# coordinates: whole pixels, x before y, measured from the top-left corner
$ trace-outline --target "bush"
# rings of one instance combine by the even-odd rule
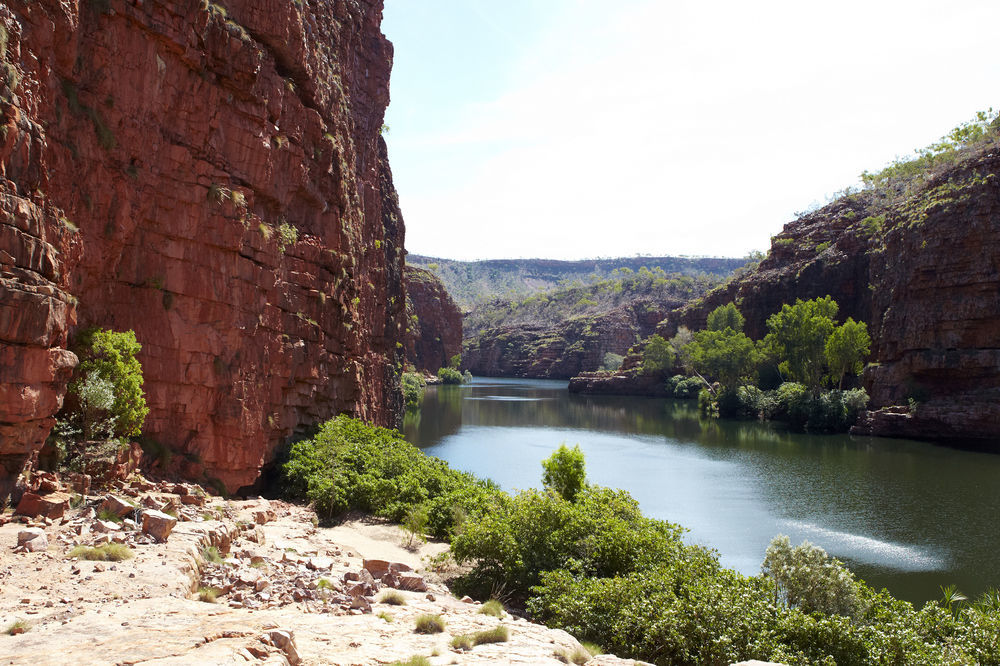
[[[612,372],[619,370],[624,360],[624,356],[610,352],[604,353],[604,355],[602,364],[600,370]]]
[[[394,431],[365,424],[357,419],[342,415],[322,424],[316,437],[294,443],[282,468],[282,486],[287,495],[314,503],[318,514],[332,519],[350,509],[366,511],[401,523],[414,507],[427,506],[429,532],[437,538],[449,539],[461,518],[482,511],[500,492],[495,484],[478,480],[471,475],[451,469],[441,460],[424,454]]]
[[[645,374],[661,374],[667,371],[673,366],[676,356],[673,349],[668,341],[661,336],[655,334],[647,340],[642,352],[641,370]]]
[[[133,331],[118,332],[102,329],[88,329],[78,337],[74,350],[81,359],[77,378],[69,384],[65,413],[68,419],[80,432],[85,440],[118,437],[127,438],[139,435],[149,410],[144,399],[142,368],[136,356],[141,349]]]
[[[461,372],[456,369],[448,367],[443,367],[438,370],[437,376],[445,385],[458,385],[463,383],[466,381]]]
[[[682,375],[675,375],[668,383],[669,391],[676,399],[693,399],[697,398],[699,392],[703,389],[705,385],[703,381],[697,377],[685,377]]]
[[[570,449],[563,443],[551,456],[542,462],[543,470],[543,485],[557,493],[565,499],[572,502],[578,494],[586,485],[585,458],[578,445]]]
[[[773,539],[767,550],[762,568],[763,572],[774,580],[779,592],[788,604],[808,612],[815,612],[855,617],[862,609],[858,588],[853,575],[837,560],[829,557],[823,549],[806,542],[793,548],[787,536],[779,535]]]
[[[847,391],[834,390],[814,393],[801,384],[786,382],[773,392],[764,392],[760,399],[760,412],[764,417],[784,421],[796,428],[813,432],[845,432],[856,423],[861,412],[866,408],[869,398],[864,389],[854,389]]]
[[[413,373],[408,372],[402,374],[401,385],[404,399],[404,403],[407,409],[413,409],[418,407],[424,395],[426,382],[421,374],[417,373]]]

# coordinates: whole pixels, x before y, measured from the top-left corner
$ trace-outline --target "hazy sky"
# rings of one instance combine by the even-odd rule
[[[1000,60],[996,57],[1000,7],[999,0],[841,0],[837,2],[627,0],[387,0],[382,29],[395,46],[387,140],[411,252],[460,259],[519,257],[582,258],[645,254],[735,256],[769,248],[769,238],[800,211],[857,181],[858,175],[931,142],[979,110],[999,106]]]

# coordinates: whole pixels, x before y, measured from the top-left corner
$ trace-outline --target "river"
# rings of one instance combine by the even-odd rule
[[[795,545],[806,539],[846,562],[858,576],[877,588],[885,587],[900,598],[918,602],[940,597],[940,585],[953,584],[971,597],[1000,584],[1000,455],[960,450],[911,440],[790,433],[779,424],[700,419],[695,402],[649,398],[570,395],[563,380],[477,379],[467,386],[429,386],[419,413],[408,415],[403,425],[407,440],[456,467],[493,480],[507,491],[540,486],[541,463],[560,443],[579,444],[586,456],[588,481],[629,491],[647,515],[679,523],[690,530],[687,540],[717,549],[724,565],[748,574],[758,573],[768,543],[777,534],[788,534]]]

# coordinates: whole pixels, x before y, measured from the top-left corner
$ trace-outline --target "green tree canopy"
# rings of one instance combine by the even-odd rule
[[[675,353],[669,342],[659,335],[654,334],[647,341],[642,353],[642,362],[641,366],[643,374],[661,374],[671,369],[673,366],[675,358]]]
[[[686,348],[693,366],[698,373],[720,382],[723,386],[734,387],[753,372],[759,358],[755,343],[743,333],[728,327],[724,330],[703,330],[694,334],[694,339]]]
[[[851,317],[843,324],[835,328],[826,341],[824,351],[831,378],[837,381],[839,389],[842,385],[844,375],[848,373],[859,374],[863,367],[864,361],[870,353],[871,340],[864,322],[856,322]]]
[[[738,309],[733,302],[718,307],[709,314],[707,318],[707,330],[714,331],[723,331],[728,328],[736,332],[742,331],[745,321],[743,316]]]
[[[779,370],[786,377],[812,388],[819,387],[823,377],[826,341],[835,328],[834,320],[840,307],[830,296],[807,301],[797,299],[794,305],[785,304],[780,311],[770,316],[766,322],[770,332],[765,338],[764,346],[772,356],[779,361]]]
[[[81,408],[81,429],[85,434],[94,431],[93,419],[108,418],[113,424],[111,435],[122,437],[134,437],[141,433],[145,418],[149,411],[144,397],[142,367],[136,356],[141,349],[132,330],[120,332],[102,329],[90,329],[83,332],[77,339],[75,350],[80,358],[79,375],[70,385],[69,393],[77,397]],[[107,414],[99,415],[94,410],[101,403],[89,398],[95,385],[109,383],[113,391],[113,403],[107,408],[100,408]]]

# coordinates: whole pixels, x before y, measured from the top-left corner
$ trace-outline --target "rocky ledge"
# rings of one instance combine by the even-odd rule
[[[0,624],[12,634],[1,638],[5,659],[17,664],[53,665],[103,663],[154,664],[384,664],[422,654],[433,664],[477,663],[560,664],[583,649],[568,633],[538,625],[506,612],[499,618],[481,613],[476,601],[454,598],[428,563],[447,546],[431,543],[407,551],[400,527],[362,519],[332,528],[317,528],[311,509],[263,499],[230,502],[206,494],[197,486],[168,482],[152,483],[136,477],[114,485],[108,494],[79,495],[49,479],[36,493],[63,509],[29,516],[5,514],[0,529]],[[452,638],[502,625],[509,629],[509,641],[463,649],[451,648]],[[92,561],[69,556],[77,546],[96,547],[108,543],[127,547],[133,556],[119,561]],[[446,625],[442,634],[415,633],[416,617],[425,614],[440,615]],[[591,666],[638,663],[603,654],[588,661]],[[148,516],[164,515],[171,529],[156,534]]]

